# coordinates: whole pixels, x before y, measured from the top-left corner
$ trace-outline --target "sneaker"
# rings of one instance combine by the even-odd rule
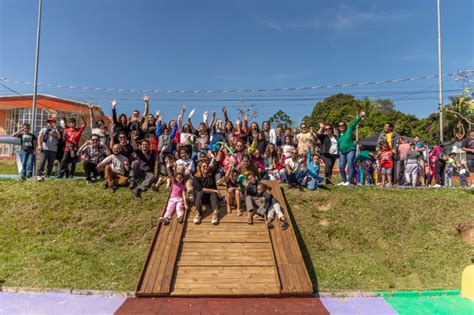
[[[194,192],[192,191],[190,191],[188,195],[188,199],[190,203],[194,203],[195,199]]]
[[[102,184],[102,187],[105,189],[109,188],[108,187],[108,182],[104,180]]]
[[[170,222],[170,220],[164,217],[160,217],[159,222],[165,224],[163,225],[168,225]]]
[[[140,190],[136,188],[132,190],[132,194],[137,198],[140,198],[141,196],[141,190]]]
[[[131,179],[130,181],[129,188],[131,190],[133,190],[137,185],[135,180]]]
[[[183,223],[183,216],[178,216],[177,219],[178,223],[181,223],[179,224]]]
[[[19,179],[21,180],[19,181],[26,181],[26,176],[25,175],[21,175]]]
[[[92,185],[93,183],[93,181],[91,180],[87,180],[86,182],[88,185]]]
[[[95,177],[93,177],[89,180],[93,183],[95,183],[97,180],[97,178]]]
[[[440,188],[443,187],[439,184],[437,184],[432,187],[436,188]]]
[[[219,222],[218,214],[216,213],[214,213],[212,217],[211,223],[215,225],[217,225]]]
[[[193,220],[194,223],[196,224],[200,224],[201,222],[201,216],[198,214],[197,213]]]
[[[151,187],[152,190],[156,192],[158,192],[158,186],[157,188],[156,184],[152,184]]]
[[[286,230],[289,226],[288,222],[286,220],[282,222],[280,226],[281,231],[282,230]]]
[[[347,182],[343,182],[342,185],[343,186],[350,186],[350,182],[346,181]]]
[[[110,187],[109,188],[109,192],[111,193],[115,193],[116,190],[114,186]]]
[[[336,186],[342,186],[347,182],[339,182],[341,183],[337,183]]]
[[[45,180],[46,179],[42,176],[37,176],[37,181],[41,182]]]
[[[326,181],[325,179],[326,185],[333,185],[332,181],[330,179],[326,179]]]
[[[274,228],[274,226],[272,222],[268,221],[267,220],[266,224],[269,229],[270,229]]]

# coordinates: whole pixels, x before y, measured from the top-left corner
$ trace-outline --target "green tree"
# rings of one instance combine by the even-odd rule
[[[450,97],[451,104],[445,107],[445,111],[448,115],[447,114],[448,119],[450,118],[454,118],[455,124],[453,131],[453,134],[459,133],[463,138],[466,133],[466,129],[470,129],[473,124],[474,126],[474,101],[470,97],[470,93],[471,93],[469,88],[465,88],[462,95],[458,97]]]
[[[270,125],[275,123],[277,127],[281,127],[283,128],[290,127],[294,125],[294,123],[290,116],[285,113],[284,111],[280,110],[279,110],[274,114],[267,120]]]

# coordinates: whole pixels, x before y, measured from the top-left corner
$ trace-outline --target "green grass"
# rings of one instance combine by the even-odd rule
[[[17,175],[18,171],[15,159],[9,159],[11,158],[7,159],[0,159],[0,175]],[[78,176],[85,176],[84,173],[82,163],[77,163],[76,166],[76,170],[75,175]],[[53,169],[53,172],[57,171],[56,170],[56,165]],[[39,162],[37,159],[36,166],[38,166]]]
[[[369,291],[388,290],[407,290],[452,289],[460,287],[462,270],[469,264],[469,258],[473,251],[458,235],[455,229],[457,223],[474,220],[474,195],[472,190],[444,190],[426,189],[408,190],[369,188],[335,188],[329,191],[319,191],[315,193],[285,190],[288,201],[301,236],[300,241],[307,264],[313,266],[312,277],[320,291],[365,290]]]
[[[9,286],[21,286],[55,288],[71,288],[113,290],[133,290],[135,286],[154,233],[155,224],[164,201],[164,193],[144,193],[141,200],[135,199],[127,188],[120,189],[113,195],[101,189],[99,183],[88,187],[83,180],[53,180],[42,183],[31,181],[22,183],[12,180],[0,180],[0,283]]]
[[[297,227],[297,234],[309,271],[316,286],[321,292],[352,290],[378,291],[444,289],[460,288],[462,269],[469,264],[469,258],[474,252],[456,233],[455,224],[474,220],[474,195],[472,190],[396,189],[334,187],[327,191],[303,192],[284,189]],[[102,190],[99,183],[88,187],[83,180],[52,180],[41,183],[30,181],[0,180],[0,283],[9,286],[22,286],[52,288],[72,288],[110,290],[134,290],[155,230],[156,221],[165,200],[165,193],[146,192],[141,199],[134,199],[127,188],[120,189],[114,194]],[[5,172],[4,163],[0,163],[0,174]]]

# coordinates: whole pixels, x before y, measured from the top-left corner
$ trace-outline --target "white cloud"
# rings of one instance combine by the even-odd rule
[[[295,22],[288,22],[276,21],[265,18],[257,18],[257,22],[261,25],[274,31],[280,32],[285,31],[293,31],[312,30],[329,29],[330,31],[341,32],[346,32],[357,27],[402,20],[409,18],[414,14],[410,12],[389,12],[377,10],[376,7],[372,7],[370,10],[366,11],[359,10],[353,6],[347,5],[341,5],[337,7],[329,9],[318,15],[306,20]]]

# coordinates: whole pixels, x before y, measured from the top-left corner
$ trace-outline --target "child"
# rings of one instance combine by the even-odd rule
[[[255,204],[259,204],[258,208],[255,213],[263,217],[267,216],[267,224],[271,229],[273,226],[272,222],[276,214],[278,218],[281,223],[280,228],[285,231],[289,225],[281,209],[281,206],[271,194],[267,190],[267,186],[262,183],[257,183],[257,193],[255,197],[259,199]],[[256,211],[251,211],[253,215]]]
[[[184,210],[188,209],[187,201],[186,196],[186,189],[184,183],[184,174],[178,171],[174,177],[171,168],[171,164],[167,164],[167,172],[170,179],[172,183],[170,196],[167,207],[164,217],[160,217],[159,221],[166,225],[170,223],[174,212],[176,211],[177,215],[177,220],[180,224],[183,222]]]
[[[20,180],[23,181],[27,178],[31,178],[33,174],[33,170],[35,161],[35,150],[37,146],[37,138],[34,134],[30,132],[31,128],[30,123],[24,123],[22,128],[18,131],[11,135],[20,139],[21,151],[21,164],[22,164],[20,176]]]
[[[390,149],[388,143],[384,144],[381,151],[379,155],[380,163],[382,178],[382,187],[390,187],[392,184],[392,180],[393,158],[393,151]]]
[[[310,190],[315,190],[319,187],[323,187],[322,183],[325,179],[323,177],[319,176],[320,170],[320,158],[319,154],[315,152],[316,153],[312,154],[311,149],[311,147],[309,147],[307,153],[307,174],[306,178],[307,182],[307,188]]]
[[[185,177],[185,183],[189,201],[193,203],[195,199],[193,188],[193,175],[195,171],[194,165],[194,161],[190,157],[190,152],[184,147],[179,148],[179,156],[180,158],[176,160],[176,171],[182,173]]]
[[[235,204],[237,211],[237,216],[242,216],[242,212],[240,208],[241,196],[241,192],[239,183],[237,179],[238,175],[237,169],[236,171],[234,167],[231,167],[226,173],[224,179],[226,183],[227,189],[226,201],[227,209],[227,213],[231,214],[232,210],[232,206]]]
[[[416,187],[418,181],[419,167],[419,161],[422,157],[421,153],[417,150],[416,145],[415,143],[410,143],[410,147],[407,156],[404,173],[406,185],[410,185],[410,182],[413,187]]]
[[[360,167],[362,171],[361,172],[360,185],[363,185],[370,184],[374,181],[372,179],[371,168],[373,168],[373,158],[370,152],[368,151],[363,147],[361,147],[358,155],[356,159],[357,164],[358,162],[358,167]]]
[[[469,187],[468,186],[468,178],[469,176],[466,165],[463,163],[462,162],[459,166],[460,183],[460,187],[463,188]]]
[[[454,171],[456,167],[456,158],[455,160],[456,155],[454,152],[450,152],[452,153],[449,153],[447,162],[446,163],[446,167],[444,177],[445,175],[445,186],[451,188],[452,186],[452,178]]]

